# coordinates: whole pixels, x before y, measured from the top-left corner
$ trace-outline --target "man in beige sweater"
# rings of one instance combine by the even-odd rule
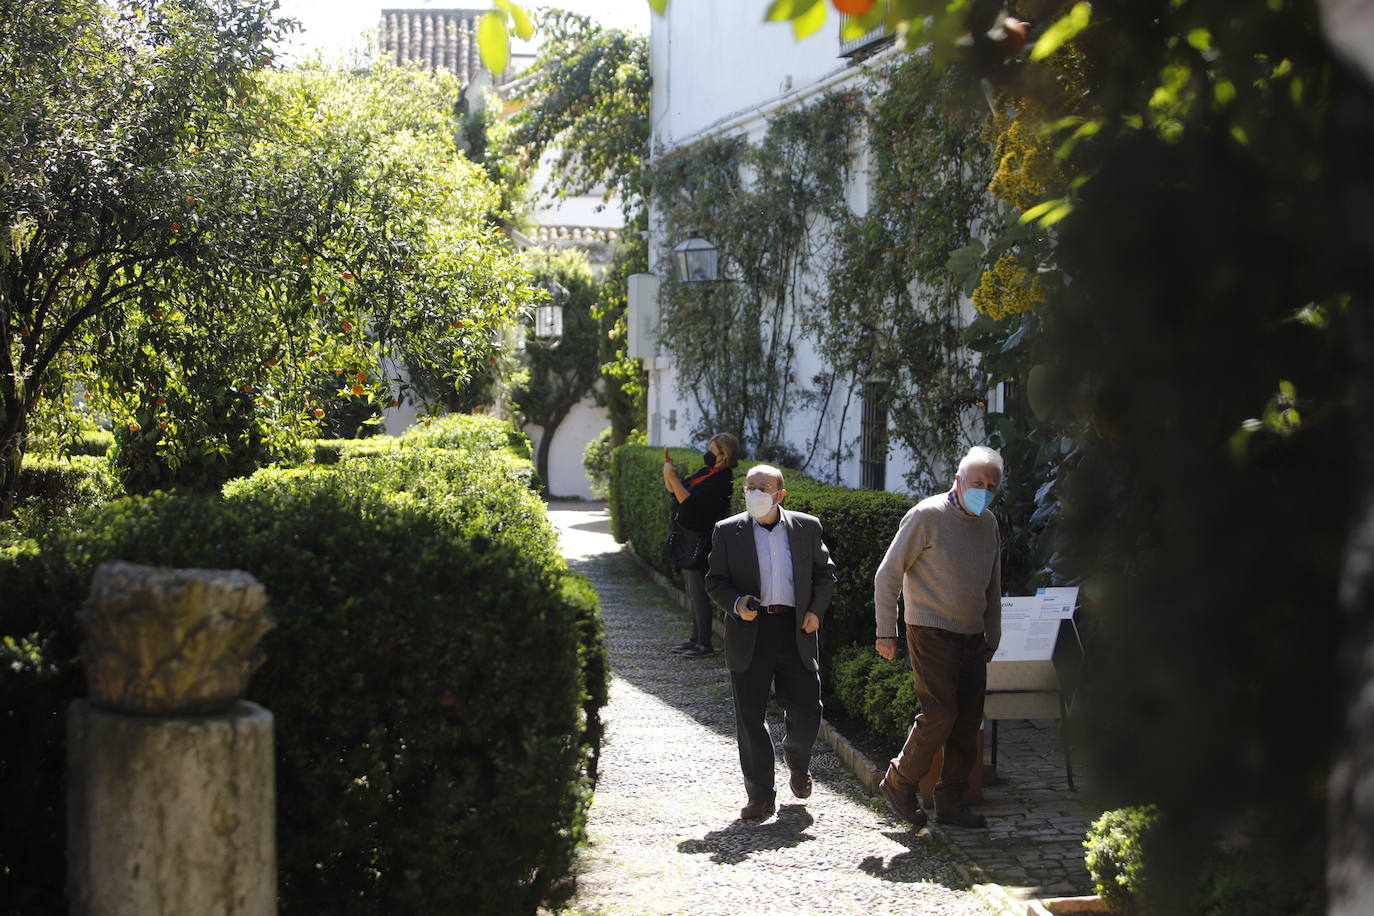
[[[875,576],[876,651],[889,660],[898,655],[898,639],[905,638],[921,709],[898,756],[891,761],[879,788],[894,812],[918,829],[927,823],[918,788],[942,746],[945,760],[934,793],[937,824],[985,828],[986,818],[965,808],[963,798],[977,751],[977,736],[982,723],[987,666],[1001,637],[1000,540],[997,519],[985,509],[1000,485],[1004,468],[1002,457],[990,448],[975,445],[961,461],[951,491],[924,499],[906,514]],[[898,628],[897,603],[899,589],[904,603],[904,625]]]

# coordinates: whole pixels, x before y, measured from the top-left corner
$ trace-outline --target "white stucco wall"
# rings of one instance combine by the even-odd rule
[[[735,0],[692,0],[669,4],[665,17],[651,17],[650,45],[653,92],[651,116],[655,141],[669,147],[688,141],[717,122],[767,104],[792,92],[815,84],[828,75],[847,69],[847,61],[839,58],[839,17],[832,12],[825,27],[806,39],[797,42],[788,23],[761,23],[763,4]]]
[[[885,65],[897,51],[891,48],[856,64],[839,57],[839,21],[833,14],[823,30],[798,43],[787,24],[760,23],[760,7],[735,0],[694,0],[669,5],[668,16],[651,18],[652,126],[655,156],[702,140],[739,135],[756,144],[763,137],[771,116],[806,104],[825,92],[864,86],[872,69]],[[794,405],[786,412],[784,441],[805,456],[819,430],[820,440],[808,469],[818,477],[854,487],[860,483],[859,443],[862,409],[860,380],[840,379],[825,408]],[[701,444],[693,433],[698,411],[691,393],[678,391],[679,373],[663,352],[649,362],[648,422],[650,443],[694,447]],[[856,146],[846,198],[852,211],[862,216],[870,206],[870,163],[865,143]],[[813,341],[801,337],[794,345],[794,369],[799,385],[809,386],[812,378],[829,367]],[[899,448],[888,452],[886,489],[908,493],[903,476],[914,466],[911,456]],[[650,264],[658,264],[664,249],[681,240],[662,238],[653,212]],[[850,451],[836,466],[833,451]]]
[[[547,485],[552,496],[585,499],[593,499],[583,464],[583,452],[587,444],[611,424],[606,409],[597,405],[592,397],[588,396],[574,408],[556,430],[551,445]],[[544,433],[542,426],[532,424],[523,428],[536,452]]]

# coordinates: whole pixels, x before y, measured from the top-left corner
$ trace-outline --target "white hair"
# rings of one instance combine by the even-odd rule
[[[1002,456],[995,450],[985,446],[972,446],[959,463],[957,472],[961,477],[966,475],[967,471],[973,467],[994,467],[1000,477],[1005,475],[1004,462]]]

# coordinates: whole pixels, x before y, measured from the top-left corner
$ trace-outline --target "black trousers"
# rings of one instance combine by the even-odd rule
[[[690,641],[708,648],[712,646],[712,606],[705,589],[704,580],[704,573],[698,570],[683,568],[681,572],[684,580],[684,590],[690,602],[693,619],[693,624]]]
[[[739,757],[749,802],[770,802],[774,800],[774,749],[765,716],[771,688],[775,692],[784,715],[783,757],[791,769],[807,771],[822,716],[822,706],[819,674],[803,664],[797,649],[796,628],[800,625],[795,612],[781,614],[760,613],[754,622],[759,628],[753,659],[746,672],[731,672]]]

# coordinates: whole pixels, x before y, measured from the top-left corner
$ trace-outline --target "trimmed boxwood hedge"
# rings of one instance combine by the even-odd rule
[[[114,497],[122,492],[106,458],[73,454],[71,458],[31,454],[24,457],[15,492],[15,506],[24,522],[35,522],[40,519],[62,517],[85,507],[98,504]]]
[[[831,608],[820,636],[822,676],[828,687],[833,687],[833,666],[836,652],[848,645],[866,645],[871,651],[874,639],[873,577],[903,517],[915,502],[891,492],[848,488],[820,483],[797,471],[782,468],[787,491],[785,507],[817,516],[823,524],[823,537],[836,565],[837,580]],[[609,504],[614,535],[620,542],[628,541],[645,561],[667,574],[673,573],[660,552],[668,531],[670,499],[662,484],[662,447],[627,445],[619,447],[613,456]],[[732,506],[735,511],[743,511],[742,484],[751,462],[743,461],[736,470],[736,484]],[[690,468],[700,455],[687,449],[671,449],[672,459]],[[862,710],[849,709],[852,715],[862,718]]]
[[[415,446],[365,459],[348,456],[335,468],[273,469],[227,485],[222,497],[160,494],[112,502],[0,551],[0,655],[0,802],[8,823],[25,825],[0,839],[0,898],[24,912],[61,911],[62,872],[62,719],[67,701],[84,694],[73,619],[97,563],[114,558],[159,566],[244,568],[264,582],[278,626],[263,639],[268,661],[254,678],[248,695],[275,715],[281,912],[287,913],[531,913],[566,873],[583,832],[600,737],[599,711],[606,701],[607,665],[596,598],[586,580],[566,570],[541,502],[504,459],[492,462],[490,453]]]

